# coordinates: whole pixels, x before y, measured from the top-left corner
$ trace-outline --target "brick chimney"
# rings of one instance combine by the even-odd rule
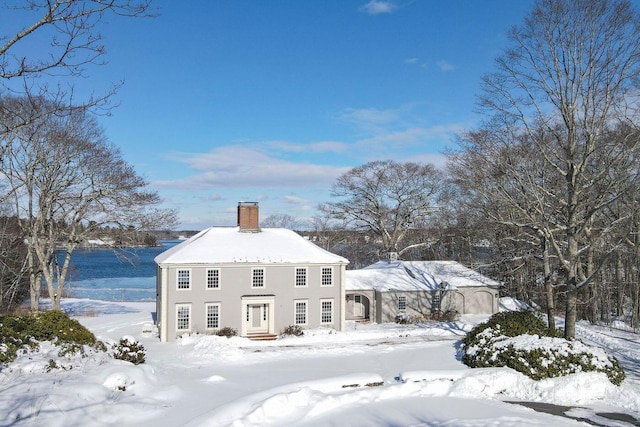
[[[244,232],[260,232],[259,223],[259,208],[257,202],[239,202],[237,211],[238,215],[238,223],[239,231]]]

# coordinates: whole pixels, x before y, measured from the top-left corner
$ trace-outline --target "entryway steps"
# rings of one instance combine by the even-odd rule
[[[246,337],[252,340],[258,341],[262,341],[275,340],[278,338],[278,335],[270,334],[247,334],[247,336]]]

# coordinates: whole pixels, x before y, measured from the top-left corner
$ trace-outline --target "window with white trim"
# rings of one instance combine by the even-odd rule
[[[299,325],[307,325],[307,300],[295,300],[294,303],[295,311],[294,324]]]
[[[295,286],[298,287],[303,287],[307,286],[307,268],[305,267],[297,267],[295,270]]]
[[[185,331],[190,330],[191,308],[191,304],[176,304],[176,331]]]
[[[252,288],[263,288],[265,283],[264,284],[265,278],[265,273],[263,268],[256,268],[252,270]]]
[[[399,296],[398,299],[398,310],[401,311],[405,311],[407,306],[407,297],[405,296]]]
[[[208,269],[207,272],[207,289],[218,289],[220,284],[220,270],[218,269]]]
[[[320,300],[321,306],[321,324],[329,324],[333,323],[333,319],[334,315],[333,310],[333,299],[324,299]]]
[[[331,267],[323,267],[321,273],[321,286],[332,286],[333,284],[333,268]]]
[[[177,270],[177,289],[190,289],[190,270],[186,269],[181,269]]]
[[[215,329],[219,328],[220,312],[220,303],[207,303],[205,307],[206,309],[206,329]]]

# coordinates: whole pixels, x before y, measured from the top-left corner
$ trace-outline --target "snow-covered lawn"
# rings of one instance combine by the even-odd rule
[[[155,303],[109,303],[89,300],[69,299],[63,302],[64,309],[106,342],[115,342],[124,336],[132,336],[146,347],[147,363],[135,366],[99,353],[83,358],[66,359],[58,356],[55,348],[43,345],[39,353],[22,357],[0,372],[0,425],[77,426],[113,425],[124,426],[437,426],[561,426],[590,425],[584,422],[539,412],[509,401],[542,402],[572,407],[570,416],[588,418],[597,425],[618,426],[634,424],[611,420],[595,413],[622,413],[640,419],[640,345],[637,334],[628,330],[579,325],[579,335],[588,342],[603,346],[618,358],[628,375],[621,388],[612,385],[603,374],[578,374],[556,379],[536,382],[508,368],[471,369],[462,364],[456,355],[459,339],[486,316],[464,316],[459,322],[418,326],[393,324],[367,325],[348,323],[348,331],[340,332],[324,329],[307,331],[303,337],[291,337],[269,342],[253,342],[245,339],[210,336],[185,337],[173,343],[161,343],[150,330]],[[51,359],[63,368],[49,369]]]

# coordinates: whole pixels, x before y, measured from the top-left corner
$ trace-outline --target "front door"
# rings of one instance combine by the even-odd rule
[[[353,309],[354,317],[364,317],[364,306],[362,302],[362,296],[360,295],[355,295],[354,298],[354,304]]]
[[[246,333],[248,334],[269,333],[269,306],[266,304],[247,304],[246,309]]]

